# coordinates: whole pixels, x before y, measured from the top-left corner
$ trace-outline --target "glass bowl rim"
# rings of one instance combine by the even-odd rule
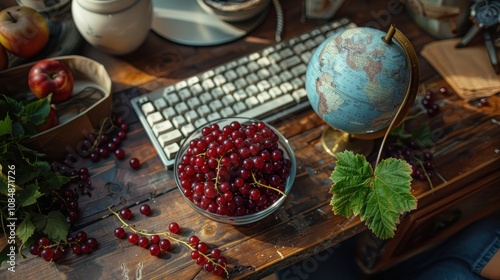
[[[176,156],[174,162],[174,177],[178,190],[180,191],[183,198],[196,212],[212,220],[226,224],[237,225],[242,225],[256,222],[270,215],[282,205],[290,192],[295,180],[296,172],[296,159],[294,151],[291,146],[289,140],[274,127],[268,123],[264,121],[256,119],[241,117],[229,117],[225,118],[222,118],[208,122],[194,130],[189,136],[184,139]],[[283,149],[291,163],[290,173],[286,181],[285,189],[284,191],[285,195],[280,197],[277,201],[260,211],[246,215],[234,216],[222,215],[205,210],[201,208],[190,200],[183,194],[178,175],[177,164],[181,159],[190,142],[194,139],[198,138],[203,128],[213,124],[225,123],[219,128],[222,129],[224,125],[228,125],[234,121],[238,121],[242,124],[246,124],[254,122],[263,122],[269,128],[278,135],[279,138],[278,143],[280,148]]]

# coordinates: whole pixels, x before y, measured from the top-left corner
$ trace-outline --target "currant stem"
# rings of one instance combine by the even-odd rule
[[[187,242],[180,239],[176,238],[169,233],[170,232],[150,233],[145,230],[139,230],[137,229],[133,226],[124,221],[117,212],[113,211],[109,206],[108,210],[118,218],[122,224],[122,227],[127,227],[135,233],[137,233],[146,236],[151,236],[156,235],[168,237],[170,239],[178,243],[180,243],[184,245],[190,249],[192,251],[196,251],[198,250],[192,246]],[[229,277],[229,273],[226,268],[226,267],[219,264],[207,255],[205,253],[197,251],[201,254],[200,255],[202,256],[215,265],[221,267],[225,272],[227,276],[228,279]]]
[[[254,172],[252,172],[252,177],[253,179],[255,184],[262,187],[266,188],[271,189],[278,192],[284,196],[286,197],[287,195],[285,193],[278,189],[264,184],[259,183],[256,178]]]
[[[415,159],[418,163],[420,167],[421,167],[426,178],[429,184],[431,189],[433,189],[433,185],[431,180],[427,173],[427,171],[423,164],[423,163],[420,159],[416,158]]]

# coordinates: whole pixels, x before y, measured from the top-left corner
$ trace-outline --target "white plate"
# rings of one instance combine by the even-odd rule
[[[177,43],[194,46],[208,46],[226,43],[240,38],[246,35],[262,23],[269,9],[267,9],[257,17],[243,22],[226,22],[221,20],[214,15],[208,13],[201,8],[196,0],[153,0],[153,15],[152,30],[161,36],[167,39]]]

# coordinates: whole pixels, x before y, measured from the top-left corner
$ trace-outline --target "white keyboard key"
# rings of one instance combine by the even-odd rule
[[[190,90],[193,95],[194,96],[198,96],[200,94],[204,91],[204,88],[198,83],[193,85],[190,88]]]
[[[170,144],[178,142],[183,139],[183,136],[180,130],[176,129],[169,132],[163,134],[158,137],[158,140],[162,148],[164,148]]]
[[[165,119],[172,119],[173,117],[177,115],[177,114],[173,108],[172,107],[168,107],[166,108],[162,111],[162,115],[163,115]]]
[[[225,95],[224,91],[220,88],[218,87],[216,88],[215,88],[210,92],[212,96],[214,99],[218,99]]]
[[[203,104],[205,105],[200,106],[197,110],[198,114],[202,117],[204,117],[208,116],[211,112],[210,107],[209,109],[208,105]]]
[[[167,101],[170,106],[175,106],[179,101],[180,103],[180,98],[174,93],[173,93],[169,94],[169,95],[165,97]]]
[[[197,107],[201,106],[201,103],[199,99],[195,97],[193,97],[187,100],[187,104],[189,108],[194,109],[199,108]]]
[[[208,123],[207,119],[203,118],[201,118],[197,120],[194,124],[195,127],[198,128],[203,126]]]
[[[293,92],[292,95],[296,102],[298,103],[303,101],[307,99],[307,91],[303,88],[302,88]]]
[[[235,84],[236,89],[242,89],[248,86],[248,85],[247,81],[243,78],[238,78],[238,79],[234,81],[234,86]]]
[[[249,72],[249,71],[245,66],[241,65],[242,66],[238,66],[235,70],[237,74],[241,77],[242,77],[248,74]]]
[[[259,89],[254,85],[249,85],[251,86],[248,86],[245,90],[248,95],[249,96],[253,96],[259,93]]]
[[[233,111],[237,114],[244,112],[246,109],[247,111],[247,107],[244,102],[238,101],[240,102],[235,103],[233,106]]]
[[[236,90],[236,88],[234,84],[232,83],[227,83],[222,86],[222,90],[223,90],[225,94],[230,94]]]
[[[184,116],[185,120],[190,124],[194,123],[199,117],[199,116],[195,110],[191,110],[187,112],[186,113]]]
[[[201,94],[199,98],[202,104],[208,104],[213,98],[211,94],[207,92],[205,92]]]
[[[235,114],[231,107],[225,107],[227,108],[223,108],[220,112],[220,115],[225,118],[234,116]]]
[[[238,75],[234,70],[230,70],[225,73],[224,74],[225,79],[226,77],[226,81],[230,82],[236,79],[237,77],[238,79]]]
[[[160,111],[167,107],[167,104],[164,98],[161,97],[153,101],[155,107],[157,111]]]
[[[163,150],[165,153],[166,157],[170,160],[174,160],[176,156],[180,149],[180,147],[178,143],[174,143],[167,145]]]
[[[234,94],[233,92],[233,96],[236,101],[240,101],[245,100],[248,96],[249,95],[245,92],[247,91],[241,90],[237,90]]]
[[[271,98],[270,94],[266,91],[262,92],[257,95],[257,99],[258,99],[260,103],[265,103],[270,100],[271,100]]]
[[[207,119],[209,122],[222,118],[220,114],[218,112],[214,112],[207,116]]]
[[[160,112],[155,112],[153,113],[152,113],[147,116],[147,120],[150,126],[152,126],[164,120],[164,119]]]
[[[223,105],[221,101],[219,100],[215,100],[213,101],[209,104],[209,108],[210,108],[212,112],[216,112],[222,109],[223,107]]]
[[[236,102],[235,98],[231,95],[227,95],[223,97],[222,100],[223,105],[227,107],[228,106],[230,106]]]
[[[171,120],[174,127],[179,128],[187,124],[187,122],[183,116],[181,115],[177,115]]]
[[[193,86],[195,84],[199,83],[199,78],[196,76],[194,76],[189,78],[188,77],[187,82],[188,86]]]
[[[207,91],[210,90],[215,87],[215,83],[210,79],[205,79],[207,80],[203,80],[202,85],[203,89]]]
[[[249,108],[253,108],[260,104],[259,100],[254,96],[253,96],[249,97],[249,98],[245,100],[245,105]]]
[[[158,123],[152,126],[152,130],[156,137],[158,137],[161,135],[174,129],[174,127],[172,123],[168,120],[165,120],[165,121]]]
[[[181,128],[181,131],[185,138],[186,137],[187,137],[196,129],[194,125],[190,123],[186,125]]]
[[[152,113],[155,112],[155,109],[152,103],[151,102],[147,102],[147,103],[142,104],[141,108],[143,113],[144,113],[145,116],[147,116]]]
[[[256,106],[251,109],[241,113],[236,116],[242,117],[251,118],[262,118],[267,116],[275,111],[286,107],[291,104],[295,104],[295,101],[291,95],[287,94],[280,97],[269,102]]]
[[[180,100],[184,101],[188,99],[192,96],[190,90],[188,88],[184,88],[180,90],[179,90],[177,94],[179,96]]]
[[[226,83],[226,79],[225,78],[222,74],[217,74],[219,75],[214,76],[213,80],[216,85],[219,86],[225,83]]]
[[[189,109],[189,108],[186,103],[182,102],[177,104],[176,103],[175,108],[174,106],[176,112],[180,115],[182,115],[186,113]]]

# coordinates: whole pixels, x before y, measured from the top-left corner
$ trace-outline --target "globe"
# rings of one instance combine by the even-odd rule
[[[337,32],[320,44],[313,54],[308,64],[305,83],[308,98],[313,109],[328,125],[353,137],[369,139],[380,137],[386,132],[393,121],[397,116],[399,123],[406,116],[416,96],[418,79],[417,58],[411,45],[404,35],[392,26],[389,32],[385,33],[377,29],[364,27],[352,28]]]

